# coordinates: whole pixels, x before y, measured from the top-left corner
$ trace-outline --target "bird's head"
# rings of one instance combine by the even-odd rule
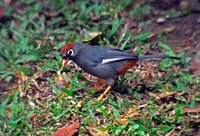
[[[74,48],[75,44],[76,43],[70,42],[66,44],[61,48],[61,50],[60,51],[62,59],[62,65],[61,69],[63,69],[66,65],[68,61],[69,60],[74,57],[75,53],[75,52]]]

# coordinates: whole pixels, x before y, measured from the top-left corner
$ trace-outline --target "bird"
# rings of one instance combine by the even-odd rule
[[[102,101],[102,100],[111,89],[115,82],[116,77],[120,75],[124,75],[128,69],[132,68],[136,63],[137,61],[145,59],[156,58],[161,58],[180,59],[179,57],[164,55],[139,55],[139,56],[132,53],[129,53],[119,49],[114,48],[110,46],[104,46],[92,45],[83,43],[73,42],[68,42],[63,46],[61,47],[60,52],[62,59],[62,64],[61,69],[62,69],[66,66],[68,61],[71,60],[77,64],[82,70],[92,75],[101,79],[106,80],[108,86],[104,92],[98,97],[98,101]]]

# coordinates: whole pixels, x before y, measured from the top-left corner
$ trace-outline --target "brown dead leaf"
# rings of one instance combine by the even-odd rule
[[[200,118],[191,118],[187,117],[186,120],[187,123],[199,123],[200,125]]]
[[[63,80],[63,79],[62,75],[59,75],[54,78],[54,82],[57,83]]]
[[[200,61],[192,60],[190,62],[189,68],[193,73],[193,75],[198,76],[200,76]]]
[[[188,47],[192,45],[193,41],[190,39],[185,39],[183,42],[183,46],[186,47]],[[182,46],[182,48],[183,48],[183,47]],[[184,50],[183,49],[183,51],[184,51]]]
[[[176,27],[177,26],[170,26],[165,28],[151,33],[148,38],[151,38],[159,34],[164,34],[172,32]]]
[[[54,9],[51,9],[47,11],[42,12],[48,17],[57,17],[59,13],[58,11]]]
[[[25,86],[23,85],[29,81],[29,77],[25,75],[25,74],[20,71],[17,71],[15,76],[18,78],[18,82],[17,80],[18,84],[18,87],[20,94],[21,97],[25,95],[25,94],[24,90],[25,91],[28,89],[25,90]]]
[[[45,122],[41,120],[46,119],[50,116],[47,114],[42,115],[36,114],[35,114],[33,115],[29,118],[29,120],[32,124],[35,129],[35,131],[39,130],[41,126],[44,126],[45,124]]]
[[[190,50],[192,48],[189,46],[185,46],[187,47],[177,47],[177,49],[175,51],[176,54],[178,54],[182,52]]]
[[[63,75],[58,75],[58,76],[54,78],[55,83],[60,86],[62,87],[69,88],[69,87],[71,83],[70,82],[65,80],[63,77]]]
[[[44,74],[42,70],[40,68],[36,67],[37,69],[37,70],[31,78],[32,79],[36,80],[37,79],[43,77],[43,73]]]
[[[90,135],[95,136],[110,136],[110,133],[109,135],[108,131],[107,129],[106,131],[100,130],[94,127],[90,127],[86,126],[86,128],[90,134]]]
[[[168,132],[165,136],[172,136],[174,131],[176,130],[174,129],[172,129],[172,130]]]
[[[120,125],[127,125],[128,123],[128,119],[125,119],[121,118],[119,119],[115,119],[115,123],[113,124]]]
[[[152,77],[153,77],[151,72],[149,71],[144,70],[140,70],[140,72],[138,76],[139,76],[143,79],[152,79]]]
[[[91,127],[95,127],[96,125],[96,123],[93,123],[90,117],[88,120],[88,126]]]
[[[149,91],[149,94],[150,96],[155,98],[157,100],[170,97],[177,94],[177,92],[170,92],[156,93],[150,93]]]
[[[67,82],[63,83],[63,85],[65,88],[69,88],[69,87],[71,83],[70,82]]]
[[[44,41],[40,40],[35,40],[35,41],[38,46],[43,45],[44,45]]]
[[[16,77],[23,82],[27,82],[29,78],[27,77],[29,76],[27,76],[23,73],[21,71],[17,71],[16,73]]]
[[[133,105],[131,106],[130,106],[122,118],[126,118],[133,117],[139,115],[138,111],[135,109],[134,105]]]
[[[172,32],[176,27],[177,26],[170,26],[168,27],[167,27],[158,31],[157,34],[161,34],[168,33]]]
[[[119,125],[124,124],[122,125],[127,125],[128,123],[128,118],[133,118],[139,115],[138,111],[135,109],[134,105],[133,105],[129,107],[126,111],[122,118],[118,119],[115,119],[115,124]]]
[[[65,127],[60,128],[55,132],[51,135],[53,136],[73,136],[77,131],[78,133],[79,127],[79,122],[77,121],[68,126],[63,126]]]
[[[18,91],[19,87],[17,86],[13,86],[15,87],[8,88],[9,94],[8,92],[8,96],[10,96],[14,94],[14,93]]]
[[[184,108],[184,112],[187,113],[200,113],[200,107],[196,107],[198,108]]]

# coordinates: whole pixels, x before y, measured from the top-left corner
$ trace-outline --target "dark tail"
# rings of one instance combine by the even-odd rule
[[[177,59],[181,59],[181,58],[173,56],[161,55],[141,55],[143,56],[139,56],[139,60],[153,58],[164,58]]]

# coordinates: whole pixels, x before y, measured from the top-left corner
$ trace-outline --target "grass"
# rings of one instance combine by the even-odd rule
[[[200,99],[198,92],[200,81],[188,72],[188,59],[184,52],[179,54],[175,54],[171,47],[160,40],[155,43],[148,43],[149,36],[151,33],[148,29],[138,33],[136,28],[128,26],[126,20],[129,15],[135,16],[135,22],[138,23],[142,30],[151,24],[152,8],[146,3],[134,3],[129,0],[125,2],[111,1],[107,2],[93,1],[87,1],[66,2],[63,0],[59,0],[40,2],[32,0],[20,0],[17,2],[12,2],[9,6],[0,1],[1,8],[2,6],[5,12],[0,23],[0,72],[1,76],[0,115],[0,134],[3,135],[50,135],[59,128],[72,122],[77,116],[81,116],[80,126],[94,127],[101,133],[107,129],[111,135],[165,135],[171,133],[181,135],[188,128],[196,130],[192,123],[186,123],[188,118],[195,119],[194,114],[184,113],[183,109],[186,107],[197,107]],[[161,52],[168,55],[175,55],[186,59],[175,61],[164,59],[156,69],[152,71],[152,67],[142,64],[142,71],[152,74],[160,71],[164,72],[162,77],[155,75],[151,78],[147,75],[135,72],[131,70],[121,79],[117,81],[118,85],[113,90],[104,102],[100,103],[95,100],[99,94],[90,89],[91,81],[86,80],[83,73],[67,68],[64,71],[70,75],[65,75],[65,82],[70,83],[69,88],[60,88],[55,81],[56,73],[61,65],[61,58],[59,52],[60,47],[69,41],[75,41],[80,42],[87,40],[88,36],[91,38],[88,42],[101,45],[112,45],[124,50],[136,48],[136,54],[143,54],[143,50],[150,50],[156,46],[156,53]],[[125,123],[116,123],[116,120],[122,119],[127,113],[128,109],[132,109],[135,114],[130,114]],[[82,108],[76,108],[79,101],[83,101]],[[81,127],[80,133],[87,133],[85,127]],[[168,92],[175,92],[174,95],[166,95]],[[166,92],[165,96],[158,96],[164,93],[162,92]],[[95,37],[92,32],[98,33]],[[117,93],[120,89],[123,93]],[[166,14],[171,13],[167,10]],[[155,36],[160,38],[160,35]],[[149,80],[153,81],[150,84]]]

